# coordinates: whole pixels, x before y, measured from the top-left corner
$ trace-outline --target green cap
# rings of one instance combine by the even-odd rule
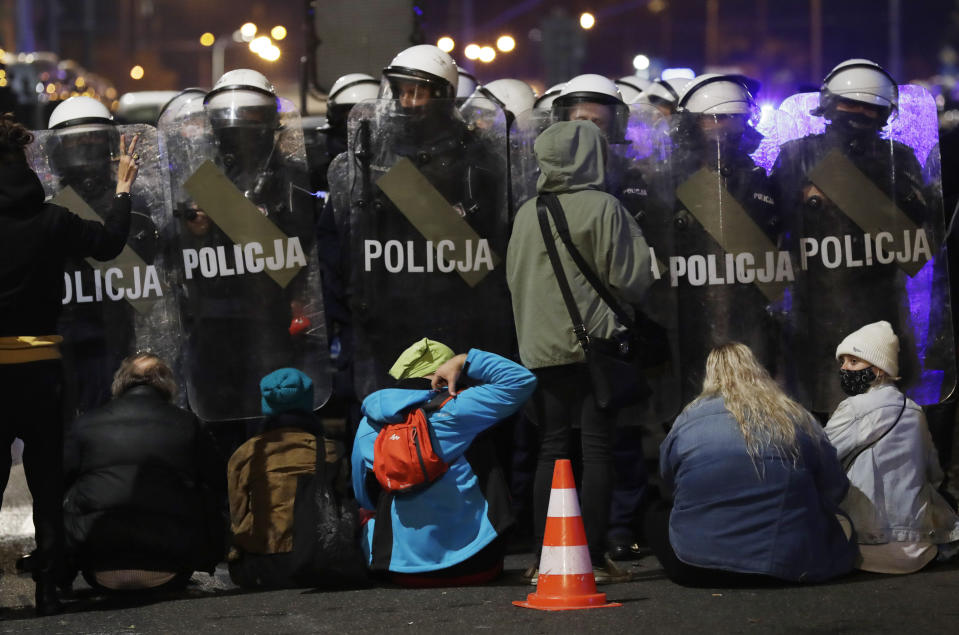
[[[423,338],[406,349],[398,358],[388,373],[397,380],[424,377],[436,371],[442,364],[455,356],[454,351],[445,345],[427,338]]]

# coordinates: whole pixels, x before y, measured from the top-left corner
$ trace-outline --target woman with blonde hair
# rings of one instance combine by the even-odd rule
[[[652,508],[646,519],[647,539],[671,580],[689,586],[728,586],[776,583],[783,581],[814,582],[835,577],[852,570],[855,547],[836,515],[849,485],[833,449],[811,414],[783,393],[746,345],[734,341],[714,349],[708,356],[702,393],[682,411],[660,449],[660,469],[665,488],[673,492],[672,510],[665,505]]]

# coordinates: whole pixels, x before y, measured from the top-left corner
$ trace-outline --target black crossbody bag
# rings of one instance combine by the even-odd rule
[[[602,284],[586,262],[572,241],[564,212],[556,195],[540,195],[537,201],[537,214],[546,249],[565,304],[573,324],[573,331],[584,351],[597,407],[601,409],[616,409],[639,402],[646,398],[651,392],[643,373],[644,362],[637,343],[636,324],[622,308],[609,290]],[[616,338],[601,338],[589,335],[574,299],[551,233],[547,216],[547,210],[552,217],[565,246],[581,272],[600,297],[610,308],[627,331],[624,335]]]

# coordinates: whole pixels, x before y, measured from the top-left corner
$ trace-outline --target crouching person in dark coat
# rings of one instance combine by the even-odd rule
[[[65,443],[66,492],[64,502],[65,533],[70,574],[79,569],[94,589],[129,590],[183,588],[195,570],[212,573],[225,554],[227,531],[225,465],[210,436],[202,429],[195,415],[172,404],[176,386],[171,369],[154,354],[138,354],[123,361],[113,380],[112,401],[79,417]]]

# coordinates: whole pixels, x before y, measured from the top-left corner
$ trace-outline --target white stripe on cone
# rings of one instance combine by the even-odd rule
[[[0,542],[7,540],[20,539],[34,536],[34,527],[32,517],[32,505],[16,505],[4,506],[0,514]]]
[[[552,489],[549,500],[547,517],[575,517],[581,515],[576,488],[564,488],[562,489]]]
[[[591,574],[593,569],[588,549],[584,544],[579,546],[543,546],[539,571],[539,575],[574,575]]]

